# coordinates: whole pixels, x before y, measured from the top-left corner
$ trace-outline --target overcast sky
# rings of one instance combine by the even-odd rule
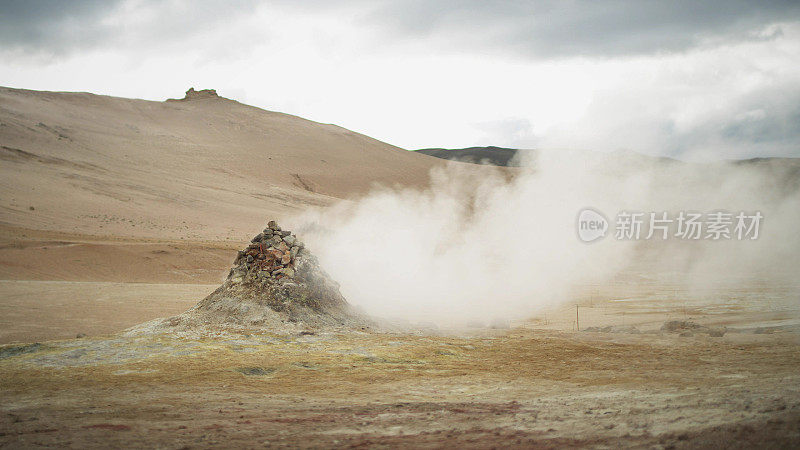
[[[496,1],[288,0],[264,1],[70,1],[0,0],[0,85],[32,89],[82,91],[155,100],[181,96],[188,87],[217,89],[221,95],[267,109],[290,113],[321,122],[334,123],[405,148],[489,145],[530,148],[622,149],[689,159],[800,155],[800,2],[715,0],[705,1]]]

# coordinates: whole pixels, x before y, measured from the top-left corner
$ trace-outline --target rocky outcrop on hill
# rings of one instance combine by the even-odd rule
[[[168,99],[167,102],[186,101],[199,99],[216,98],[220,98],[217,93],[215,89],[204,89],[197,91],[192,87],[186,91],[184,99]]]

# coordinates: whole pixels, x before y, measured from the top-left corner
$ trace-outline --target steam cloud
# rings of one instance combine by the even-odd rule
[[[800,167],[779,161],[744,163],[691,164],[657,160],[632,154],[591,154],[541,151],[519,171],[454,163],[431,173],[431,186],[426,189],[379,187],[356,201],[344,201],[332,208],[308,212],[293,221],[350,302],[377,316],[460,326],[470,320],[524,319],[537,312],[570,299],[581,286],[602,285],[621,273],[634,273],[703,292],[758,283],[783,287],[797,278],[800,249],[797,226],[800,221]],[[614,239],[614,217],[621,210],[648,212],[668,211],[673,219],[679,211],[759,211],[764,215],[758,240],[682,241],[675,237],[627,242]],[[588,245],[576,238],[576,215],[587,206],[605,213],[611,223],[608,237]],[[789,301],[798,302],[796,285],[789,295]],[[642,237],[646,236],[647,224],[645,220]]]

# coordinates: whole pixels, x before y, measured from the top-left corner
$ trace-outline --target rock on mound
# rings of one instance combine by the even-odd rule
[[[712,337],[722,337],[727,331],[726,327],[718,328],[712,328],[689,321],[670,320],[664,323],[660,330],[673,333],[677,332],[686,337],[691,336],[695,333],[705,333]]]
[[[298,238],[289,231],[281,229],[274,221],[270,221],[267,228],[253,238],[250,244],[239,252],[226,280],[220,287],[190,310],[178,316],[146,324],[138,328],[194,328],[198,326],[230,326],[240,328],[269,328],[275,331],[288,331],[307,326],[332,326],[367,327],[370,322],[351,308],[339,291],[339,286],[320,266],[318,261]]]

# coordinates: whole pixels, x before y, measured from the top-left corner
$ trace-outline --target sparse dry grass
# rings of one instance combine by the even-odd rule
[[[21,436],[45,444],[101,446],[136,442],[169,447],[188,442],[194,445],[255,445],[260,442],[321,446],[372,443],[437,445],[466,439],[465,443],[559,443],[626,442],[634,446],[664,438],[679,442],[680,432],[697,433],[697,440],[713,432],[735,433],[739,426],[779,419],[785,443],[798,436],[787,431],[800,419],[800,347],[794,335],[736,336],[717,339],[651,335],[597,335],[516,329],[502,335],[468,337],[346,333],[305,337],[256,335],[193,339],[162,336],[118,340],[86,339],[80,347],[73,342],[50,343],[43,350],[0,360],[0,388],[3,397],[0,443],[18,443]],[[75,366],[49,367],[59,361],[80,362],[83,357],[96,362]],[[82,346],[90,351],[73,360],[63,356]],[[266,375],[246,375],[236,369],[261,368]],[[135,355],[118,356],[115,348],[139,349]]]

